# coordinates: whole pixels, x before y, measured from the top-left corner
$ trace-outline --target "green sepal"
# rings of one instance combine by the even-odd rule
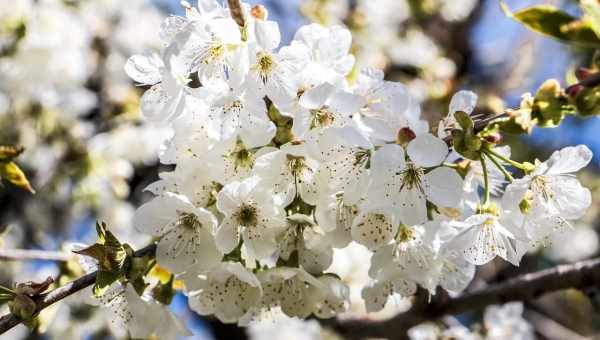
[[[165,305],[170,305],[175,294],[175,291],[173,287],[174,275],[171,275],[169,281],[164,284],[160,282],[153,288],[152,293],[153,298],[159,302]]]
[[[92,290],[95,297],[99,298],[105,293],[108,287],[118,280],[121,276],[120,272],[116,272],[99,270],[98,269],[96,277],[96,282],[94,285]]]
[[[558,81],[554,79],[549,79],[542,84],[535,95],[532,113],[532,117],[537,120],[539,127],[558,127],[567,114],[573,114],[575,111],[573,107],[569,104],[569,100],[562,90]]]
[[[271,121],[276,125],[276,133],[272,140],[272,143],[277,146],[279,146],[292,141],[294,137],[292,131],[293,119],[290,117],[281,114],[279,110],[278,110],[273,103],[268,103],[268,116]]]
[[[456,120],[462,129],[462,130],[466,132],[470,131],[472,132],[474,127],[474,123],[470,116],[466,113],[462,111],[458,111],[454,113],[454,116]]]
[[[577,96],[574,100],[574,104],[579,115],[585,117],[596,116],[600,115],[600,85],[595,87],[587,87],[582,90]]]
[[[479,160],[480,151],[482,144],[480,139],[479,141],[479,137],[461,130],[456,129],[452,130],[451,134],[453,142],[453,146],[456,152],[468,159],[475,160]]]

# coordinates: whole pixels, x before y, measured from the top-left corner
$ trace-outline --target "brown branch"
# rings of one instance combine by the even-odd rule
[[[359,339],[370,337],[393,339],[405,339],[407,330],[423,322],[440,318],[446,315],[454,315],[483,308],[489,305],[517,301],[525,301],[535,299],[544,294],[568,288],[581,288],[592,287],[600,284],[600,258],[559,266],[548,269],[523,275],[512,279],[451,298],[440,291],[430,303],[427,294],[417,294],[410,310],[397,315],[390,319],[381,321],[357,319],[353,320],[322,320],[324,325],[332,328],[348,339]],[[34,298],[36,305],[36,314],[45,308],[93,284],[96,278],[96,271],[71,282],[66,285]],[[12,314],[8,314],[0,318],[0,335],[24,321]],[[134,256],[139,257],[154,254],[156,247],[154,243],[135,252]]]
[[[227,0],[229,8],[229,10],[233,18],[239,26],[243,28],[245,25],[245,21],[242,7],[240,1],[241,0]]]
[[[358,319],[350,320],[327,321],[323,323],[332,328],[348,339],[378,338],[395,339],[405,339],[408,329],[428,320],[433,320],[448,315],[457,315],[468,311],[480,309],[493,304],[500,304],[512,301],[525,301],[535,299],[544,294],[570,288],[583,288],[595,286],[600,284],[600,258],[570,264],[557,266],[549,269],[524,275],[496,284],[451,298],[443,294],[437,294],[429,304],[426,295],[418,294],[410,310],[399,314],[387,320],[379,321]]]
[[[54,261],[61,262],[65,262],[73,258],[73,255],[68,253],[57,251],[32,250],[18,249],[0,249],[0,260],[9,261],[18,261],[39,260]]]
[[[95,283],[97,272],[92,272],[65,285],[57,288],[49,292],[40,295],[34,298],[36,305],[36,315],[45,308],[57,302],[90,286]],[[23,320],[12,314],[8,314],[0,317],[0,334],[2,334],[21,323]],[[156,244],[151,244],[133,253],[137,257],[141,257],[154,253],[156,249]]]

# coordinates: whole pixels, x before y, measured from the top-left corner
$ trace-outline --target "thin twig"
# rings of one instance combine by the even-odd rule
[[[18,249],[0,249],[0,260],[9,261],[19,261],[40,260],[51,261],[64,262],[68,261],[73,258],[73,255],[68,253],[57,251],[32,250]]]
[[[581,288],[590,287],[600,284],[600,258],[567,265],[561,265],[548,269],[524,275],[471,292],[465,293],[453,298],[447,296],[435,297],[429,304],[427,298],[417,298],[410,310],[399,314],[387,320],[379,321],[358,319],[350,320],[324,321],[325,325],[329,326],[348,339],[376,338],[399,339],[406,339],[407,330],[427,320],[433,320],[448,315],[456,315],[468,311],[480,309],[493,304],[500,304],[512,301],[525,301],[537,298],[544,294],[569,288]]]
[[[240,27],[244,27],[245,25],[245,21],[243,11],[241,4],[239,0],[227,0],[228,4],[230,13],[231,13],[232,17]]]
[[[46,293],[38,296],[34,299],[36,303],[36,315],[45,308],[57,302],[90,286],[95,283],[97,272],[93,272]],[[13,314],[8,314],[0,317],[0,334],[4,333],[22,322],[23,320]],[[151,244],[135,252],[134,256],[139,257],[154,254],[156,248],[156,244]]]

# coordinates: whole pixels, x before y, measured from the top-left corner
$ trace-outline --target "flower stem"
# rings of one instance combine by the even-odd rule
[[[491,155],[507,163],[520,170],[524,172],[528,171],[530,169],[525,165],[523,164],[510,159],[496,152],[491,149],[484,149],[484,153]]]
[[[454,163],[451,163],[445,162],[444,161],[443,166],[448,167],[454,169],[458,169],[459,167],[459,165]]]
[[[483,154],[480,154],[480,160],[483,172],[484,182],[484,197],[483,206],[485,207],[489,203],[490,197],[489,177],[488,172],[487,166]]]
[[[501,165],[495,157],[491,155],[486,153],[486,155],[492,162],[502,173],[509,182],[513,182],[514,180],[513,176]]]

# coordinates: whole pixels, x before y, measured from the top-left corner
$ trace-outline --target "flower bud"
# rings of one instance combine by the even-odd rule
[[[403,127],[398,131],[397,136],[396,143],[400,145],[405,145],[407,144],[415,138],[416,138],[416,135],[414,131],[407,127]]]
[[[575,75],[576,77],[579,81],[583,80],[587,78],[594,73],[591,69],[582,67],[580,67],[575,71]]]
[[[567,87],[565,91],[568,96],[572,97],[576,97],[583,91],[584,87],[583,85],[579,84],[575,84],[568,87]]]
[[[486,142],[491,143],[496,145],[502,143],[503,139],[502,135],[499,133],[495,132],[487,135],[484,138]]]
[[[263,5],[257,4],[258,5],[254,5],[251,9],[251,16],[259,20],[266,20],[268,16],[268,12],[266,8]]]

